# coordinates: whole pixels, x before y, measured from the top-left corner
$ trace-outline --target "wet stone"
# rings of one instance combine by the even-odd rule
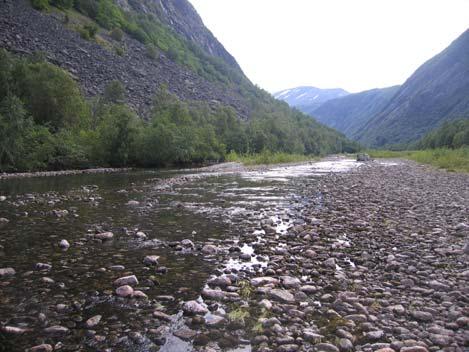
[[[197,332],[188,328],[184,327],[186,328],[182,328],[174,332],[174,336],[178,337],[185,341],[190,340],[196,336],[197,334]]]
[[[64,249],[68,249],[70,246],[69,242],[67,240],[63,239],[59,242],[59,248]]]
[[[57,325],[49,327],[45,329],[44,328],[44,332],[47,334],[54,335],[64,335],[69,333],[69,329],[63,326]]]
[[[10,267],[6,268],[0,268],[0,278],[4,277],[11,276],[15,275],[16,273],[14,269]]]
[[[183,311],[187,314],[191,315],[200,314],[205,314],[209,311],[205,307],[196,301],[187,301],[189,302],[185,302],[183,306]]]
[[[104,233],[99,233],[94,235],[95,238],[103,241],[105,240],[109,240],[113,238],[114,236],[115,235],[111,232],[102,232]]]

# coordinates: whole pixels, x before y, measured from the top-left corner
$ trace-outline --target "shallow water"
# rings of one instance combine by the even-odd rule
[[[297,183],[306,178],[321,177],[323,173],[347,171],[361,164],[347,159],[284,167],[277,167],[265,172],[203,174],[188,170],[176,172],[140,171],[117,174],[68,176],[0,181],[0,195],[7,196],[7,200],[0,203],[0,216],[9,219],[9,223],[0,225],[0,268],[12,267],[17,271],[14,277],[0,279],[0,324],[31,329],[20,336],[0,334],[0,344],[5,351],[21,350],[42,343],[63,343],[63,350],[75,350],[81,346],[87,346],[85,350],[97,350],[94,335],[106,336],[106,341],[119,341],[126,351],[148,351],[155,348],[146,331],[159,327],[151,313],[157,308],[173,316],[170,326],[173,331],[182,324],[180,306],[182,301],[198,298],[209,277],[219,268],[255,270],[264,265],[268,258],[253,257],[249,260],[241,261],[236,256],[232,258],[202,255],[199,250],[184,251],[175,249],[176,241],[191,239],[197,248],[210,242],[223,248],[239,245],[242,253],[252,254],[252,244],[262,242],[261,221],[271,221],[276,227],[278,233],[285,233],[295,220],[295,214],[310,201],[297,193]],[[113,293],[113,282],[116,278],[131,274],[136,275],[140,282],[138,286],[150,299],[141,301],[117,298]],[[193,347],[168,332],[162,351],[190,351]],[[167,273],[158,273],[156,268],[144,265],[142,261],[146,255],[160,255],[158,267],[167,267]],[[60,325],[70,328],[70,333],[64,336],[46,336],[44,327]],[[92,334],[88,333],[83,322],[99,313],[103,318]],[[92,234],[112,230],[114,239],[103,242],[93,240]],[[167,184],[162,181],[183,174],[191,181],[181,184]],[[239,234],[252,233],[253,243],[239,243]],[[66,252],[57,247],[60,239],[67,239],[72,245]],[[36,270],[36,263],[52,264],[51,270]],[[142,333],[141,342],[127,337],[132,332]],[[125,267],[120,272],[110,268],[117,264]],[[250,351],[249,345],[231,351]],[[139,205],[127,205],[130,200],[138,201]],[[173,300],[161,296],[173,296]],[[44,281],[44,277],[54,280]]]

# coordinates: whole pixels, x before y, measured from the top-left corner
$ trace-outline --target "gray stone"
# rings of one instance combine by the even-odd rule
[[[144,258],[143,263],[147,265],[158,265],[158,262],[160,257],[156,255],[149,255]]]
[[[301,281],[297,278],[289,276],[281,276],[280,278],[282,282],[282,285],[287,288],[296,288],[300,287],[301,283]]]
[[[191,301],[185,302],[182,308],[185,313],[188,314],[193,315],[200,314],[202,315],[207,313],[209,311],[204,306],[196,301],[192,300],[194,301]]]
[[[335,346],[331,344],[327,343],[320,343],[315,345],[314,344],[315,351],[318,352],[340,352],[338,348]]]
[[[429,322],[433,321],[433,317],[431,313],[420,311],[412,311],[411,314],[411,316],[415,319],[419,321],[425,322]]]
[[[174,332],[174,335],[177,337],[181,338],[181,339],[186,341],[190,340],[196,336],[197,332],[188,328],[184,327]]]
[[[101,315],[97,315],[90,318],[85,322],[85,326],[89,329],[94,327],[99,324],[100,320],[101,322],[102,317]]]
[[[257,278],[252,278],[250,281],[251,285],[255,286],[255,287],[267,285],[269,285],[268,284],[276,286],[279,282],[279,280],[275,278],[271,277],[255,277]]]
[[[268,292],[268,293],[271,298],[275,300],[279,301],[283,303],[294,303],[295,299],[294,295],[290,292],[286,290],[280,289],[273,289]]]
[[[124,285],[119,287],[118,287],[115,292],[120,297],[128,297],[133,295],[134,291],[132,287],[128,285]]]
[[[28,350],[30,352],[52,352],[53,350],[53,346],[49,344],[42,344],[33,347]]]
[[[70,246],[69,242],[67,240],[63,239],[59,242],[59,247],[63,249],[68,249]]]
[[[67,334],[69,333],[69,329],[63,326],[57,325],[53,326],[52,326],[45,329],[44,330],[45,333],[53,335],[62,335]]]
[[[172,320],[171,316],[163,312],[157,310],[153,312],[153,316],[158,319],[168,321],[168,322]]]
[[[131,276],[127,276],[119,278],[114,281],[114,285],[117,286],[123,286],[125,285],[134,286],[139,284],[139,282],[135,275],[129,275]]]
[[[16,273],[14,269],[10,267],[6,268],[0,268],[0,278],[4,277],[11,276],[15,275]]]
[[[217,247],[213,245],[211,245],[207,244],[209,245],[204,245],[201,250],[203,254],[209,255],[213,255],[217,253],[218,251]]]
[[[349,339],[345,338],[340,338],[338,344],[339,350],[343,352],[348,352],[353,350],[354,348],[353,344]]]
[[[115,235],[111,232],[104,232],[102,233],[96,234],[93,236],[97,239],[102,240],[109,240],[113,238],[114,236]]]

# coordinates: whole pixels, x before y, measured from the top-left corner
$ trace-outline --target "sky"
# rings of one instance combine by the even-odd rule
[[[321,88],[342,88],[352,92],[401,84],[422,64],[446,47],[469,27],[469,0],[190,0],[207,26],[217,38],[236,59],[250,80],[271,93],[294,87],[309,85]]]

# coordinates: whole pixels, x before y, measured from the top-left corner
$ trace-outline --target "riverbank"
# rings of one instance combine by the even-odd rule
[[[3,235],[0,241],[4,270],[0,272],[2,292],[0,343],[13,351],[41,344],[54,348],[78,348],[157,351],[236,351],[411,352],[444,351],[463,352],[469,343],[467,332],[469,325],[469,273],[466,241],[469,235],[469,175],[444,172],[406,160],[387,160],[364,163],[339,157],[315,163],[248,168],[236,163],[222,164],[160,180],[151,175],[113,177],[113,183],[87,175],[80,185],[49,192],[10,193],[0,204],[0,217],[9,218],[1,223]]]
[[[464,147],[455,149],[442,148],[421,150],[409,151],[399,151],[377,150],[373,150],[366,152],[373,158],[403,158],[430,165],[450,171],[461,172],[469,172],[469,147]]]
[[[0,173],[0,180],[12,179],[21,178],[46,177],[64,176],[68,175],[91,174],[104,174],[111,173],[126,172],[132,170],[131,168],[96,168],[94,169],[68,170],[56,171],[44,171],[36,172],[14,173]]]
[[[262,261],[269,258],[265,265],[255,271],[243,270],[239,272],[224,269],[222,275],[212,279],[202,294],[208,307],[219,302],[231,302],[227,319],[228,324],[244,328],[256,351],[371,351],[390,352],[463,351],[468,345],[469,314],[467,307],[469,300],[469,272],[467,268],[467,238],[469,234],[469,175],[453,174],[437,171],[405,161],[387,163],[369,163],[356,170],[343,174],[333,174],[303,183],[304,191],[313,201],[295,221],[304,220],[301,224],[290,227],[286,233],[279,233],[276,221],[262,221],[262,235],[257,239],[250,233],[241,236],[241,242],[250,243],[254,249],[252,256]],[[195,322],[188,317],[188,324]]]

